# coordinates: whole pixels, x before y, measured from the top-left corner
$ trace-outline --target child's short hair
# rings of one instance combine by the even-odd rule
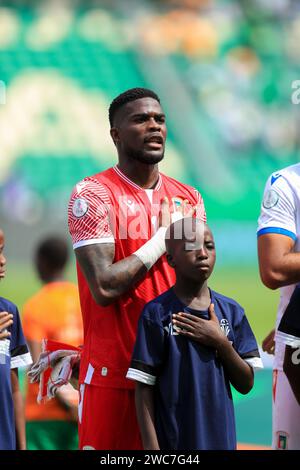
[[[176,245],[179,243],[185,242],[189,242],[192,236],[194,236],[196,232],[196,228],[200,226],[202,227],[204,232],[205,227],[209,227],[204,222],[199,219],[192,217],[186,217],[172,223],[167,229],[165,238],[166,244],[166,250],[168,254],[172,254]]]

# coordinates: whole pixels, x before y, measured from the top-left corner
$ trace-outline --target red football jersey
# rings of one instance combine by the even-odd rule
[[[206,216],[202,197],[197,190],[160,173],[158,182],[153,190],[145,190],[130,180],[116,166],[101,173],[86,178],[76,185],[71,196],[68,213],[70,233],[72,237],[74,249],[81,246],[98,243],[115,243],[115,263],[131,255],[149,239],[157,229],[162,197],[187,199],[193,206],[197,206],[196,216],[205,221]],[[80,382],[101,386],[119,388],[134,388],[134,383],[126,378],[135,340],[138,319],[145,304],[171,287],[176,279],[174,271],[169,265],[163,255],[148,272],[144,278],[125,294],[109,306],[103,307],[96,304],[89,289],[87,282],[77,263],[77,270],[84,329],[84,345],[80,373]]]

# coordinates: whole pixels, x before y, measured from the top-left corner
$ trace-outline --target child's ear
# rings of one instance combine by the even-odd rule
[[[168,254],[166,255],[167,261],[170,267],[175,268],[176,265],[174,260],[171,254]]]

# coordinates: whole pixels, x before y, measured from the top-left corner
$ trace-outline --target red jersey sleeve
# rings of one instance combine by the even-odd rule
[[[207,220],[205,208],[203,199],[200,193],[195,189],[196,196],[197,200],[196,207],[196,217],[206,223]]]
[[[91,178],[87,178],[76,185],[71,195],[68,208],[68,219],[69,231],[71,235],[74,249],[86,245],[101,243],[114,243],[114,238],[110,225],[109,220],[109,210],[111,203],[109,196],[104,186],[96,180]]]

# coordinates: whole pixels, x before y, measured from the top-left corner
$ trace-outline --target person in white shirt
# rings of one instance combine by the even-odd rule
[[[280,298],[275,329],[277,329],[281,319],[288,306],[296,286],[300,281],[300,163],[299,163],[272,174],[266,184],[261,208],[261,212],[258,222],[258,253],[261,281],[270,289],[280,288]],[[300,449],[300,407],[291,388],[283,369],[283,361],[286,347],[280,335],[275,337],[275,353],[273,383],[273,437],[272,448],[277,449]],[[263,349],[270,353],[274,350],[274,329],[265,339],[263,343]]]
[[[283,369],[299,405],[300,407],[300,323],[299,319],[300,305],[300,284],[298,284],[294,291],[287,308],[280,322],[276,335],[276,340],[281,339],[286,346],[283,365]]]

